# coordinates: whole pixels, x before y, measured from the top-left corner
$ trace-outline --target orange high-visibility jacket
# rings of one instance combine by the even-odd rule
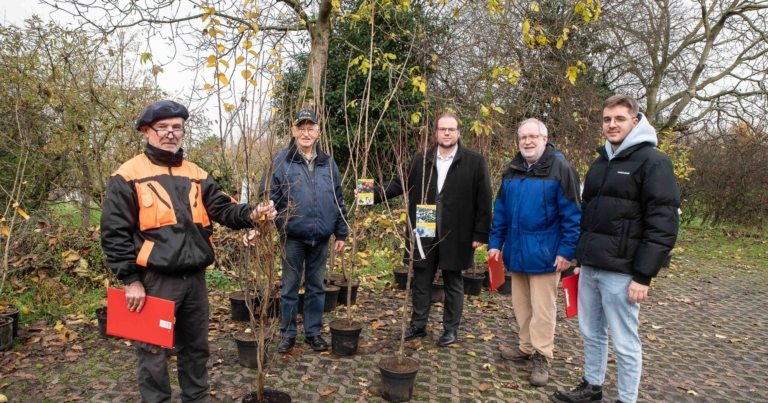
[[[254,206],[246,204],[239,204],[222,190],[208,173],[194,164],[184,160],[182,149],[175,153],[159,149],[148,144],[144,152],[125,163],[112,175],[109,181],[101,218],[101,241],[108,265],[120,280],[127,284],[140,280],[137,265],[162,274],[185,275],[204,269],[215,261],[211,238],[213,230],[211,220],[234,229],[251,228],[252,224],[249,216]]]

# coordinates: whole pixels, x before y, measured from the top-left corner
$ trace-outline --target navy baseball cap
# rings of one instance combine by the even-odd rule
[[[305,121],[309,121],[317,125],[317,119],[316,115],[312,110],[305,109],[298,112],[295,117],[293,125],[296,126]]]
[[[136,123],[136,129],[139,130],[143,126],[148,126],[154,122],[163,119],[176,117],[180,117],[186,121],[189,116],[189,112],[185,106],[177,102],[170,100],[161,100],[153,103],[147,106],[141,113],[139,118]]]

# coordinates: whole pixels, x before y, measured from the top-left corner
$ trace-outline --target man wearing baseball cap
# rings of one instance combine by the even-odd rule
[[[214,251],[211,242],[213,220],[234,229],[251,228],[253,222],[265,214],[273,220],[277,213],[271,205],[257,208],[247,204],[239,204],[222,190],[209,174],[196,165],[185,160],[181,144],[185,131],[185,121],[190,115],[184,106],[171,100],[163,100],[151,104],[144,109],[135,125],[147,140],[145,151],[119,167],[109,180],[101,220],[101,241],[108,265],[125,287],[126,301],[129,311],[141,312],[147,295],[175,301],[175,321],[174,337],[177,350],[177,367],[182,402],[210,402],[207,365],[209,355],[208,336],[208,298],[204,269],[214,262]],[[143,402],[171,402],[171,389],[164,348],[136,341],[138,358],[138,383]]]
[[[320,130],[315,112],[304,109],[296,114],[291,130],[292,136],[289,145],[274,156],[272,169],[264,173],[261,180],[260,193],[268,192],[270,200],[274,202],[278,213],[275,223],[284,243],[284,257],[282,263],[282,283],[281,297],[282,323],[278,351],[282,353],[290,352],[294,346],[297,333],[297,314],[298,294],[303,272],[305,280],[305,288],[303,313],[304,342],[317,352],[327,350],[328,346],[320,335],[323,325],[322,317],[325,297],[324,277],[330,236],[335,235],[334,251],[342,252],[348,232],[346,209],[342,198],[341,181],[338,167],[332,158],[321,150],[317,141]]]

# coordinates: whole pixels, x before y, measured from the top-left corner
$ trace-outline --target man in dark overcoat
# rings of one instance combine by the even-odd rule
[[[442,113],[436,121],[435,134],[436,147],[414,154],[405,176],[396,178],[374,189],[375,204],[402,195],[407,188],[410,226],[415,230],[417,226],[417,204],[434,206],[436,213],[435,236],[418,236],[414,252],[414,277],[412,283],[413,313],[405,336],[406,340],[426,336],[431,298],[431,286],[437,270],[441,269],[445,292],[443,320],[444,332],[437,344],[442,347],[455,343],[463,309],[463,286],[462,271],[472,266],[474,249],[488,242],[492,216],[492,194],[487,165],[483,155],[461,146],[458,117],[451,113]],[[406,251],[406,262],[411,255]]]

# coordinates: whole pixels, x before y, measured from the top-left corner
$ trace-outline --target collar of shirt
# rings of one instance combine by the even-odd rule
[[[439,148],[438,146],[437,153],[437,159],[445,161],[450,160],[454,158],[458,149],[458,145],[455,145],[453,150],[451,154],[447,157],[443,158],[439,150]]]

